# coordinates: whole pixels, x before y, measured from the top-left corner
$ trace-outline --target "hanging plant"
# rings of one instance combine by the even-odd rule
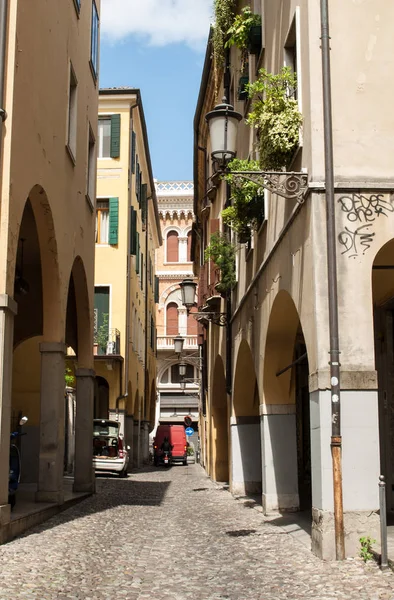
[[[229,48],[234,45],[241,50],[241,72],[245,72],[248,64],[248,50],[250,50],[251,40],[251,33],[254,27],[261,27],[261,16],[252,12],[251,7],[247,6],[242,9],[240,14],[236,15],[232,24],[227,31],[228,38],[225,44],[225,48]]]
[[[264,196],[262,195],[260,186],[254,182],[243,179],[236,178],[230,171],[259,171],[260,167],[258,162],[238,159],[234,159],[228,164],[229,172],[224,178],[231,184],[231,206],[223,209],[221,214],[224,224],[228,225],[235,232],[236,232],[241,243],[247,242],[250,237],[251,229],[257,229],[263,221],[264,217]]]
[[[278,74],[269,73],[264,69],[260,69],[258,78],[254,83],[249,85],[249,96],[252,100],[252,110],[247,117],[247,123],[257,128],[260,167],[264,170],[281,170],[288,166],[298,145],[299,137],[299,131],[303,121],[302,116],[298,109],[295,93],[297,84],[296,75],[289,67],[283,67]]]
[[[225,58],[225,46],[228,35],[227,33],[233,22],[234,18],[235,0],[214,0],[214,15],[215,23],[213,27],[212,43],[213,45],[214,72],[215,76],[215,89],[218,90],[218,71],[224,66]]]
[[[210,239],[210,244],[206,247],[204,255],[206,261],[212,260],[220,270],[220,282],[215,286],[220,293],[225,293],[233,288],[236,282],[235,257],[235,247],[227,237],[227,236],[221,233],[214,233]]]

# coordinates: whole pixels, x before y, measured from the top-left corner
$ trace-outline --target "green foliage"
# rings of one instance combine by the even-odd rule
[[[215,73],[219,67],[223,67],[225,56],[225,45],[227,38],[227,33],[234,19],[235,0],[214,0],[214,11],[215,23],[213,27],[213,53],[215,64]]]
[[[95,343],[97,344],[98,348],[100,354],[106,354],[106,350],[109,336],[109,313],[102,313],[102,324],[99,326],[94,338]]]
[[[255,127],[258,133],[260,162],[260,167],[264,170],[279,170],[288,166],[298,145],[299,131],[303,121],[302,116],[298,109],[298,104],[294,97],[297,84],[296,74],[288,67],[283,67],[278,74],[269,73],[264,69],[260,69],[258,79],[253,83],[249,85],[249,96],[253,101],[252,110],[247,117],[247,123]]]
[[[232,289],[236,283],[235,260],[235,249],[233,245],[224,234],[219,233],[215,233],[211,236],[210,243],[205,250],[205,260],[211,259],[220,270],[220,283],[216,286],[219,292],[226,292]]]
[[[187,449],[187,456],[193,456],[194,454],[194,450],[192,446],[188,446]]]
[[[251,181],[237,179],[232,175],[231,171],[259,171],[260,167],[257,161],[251,161],[235,159],[229,163],[229,173],[224,177],[231,184],[231,201],[232,205],[224,209],[221,214],[224,223],[237,233],[240,241],[247,241],[250,237],[250,228],[257,229],[260,225],[264,216],[264,197],[260,193],[260,186]]]
[[[261,25],[261,16],[252,12],[249,6],[245,6],[242,10],[240,14],[236,15],[232,24],[227,31],[228,39],[225,44],[226,48],[234,45],[241,50],[246,50],[248,47],[250,31],[252,27]]]
[[[75,377],[70,367],[66,366],[65,371],[65,383],[66,387],[74,387],[75,385]]]
[[[369,535],[365,537],[361,537],[359,540],[361,545],[360,552],[360,557],[366,562],[373,559],[374,557],[372,548],[372,544],[376,543],[376,540],[372,539]]]

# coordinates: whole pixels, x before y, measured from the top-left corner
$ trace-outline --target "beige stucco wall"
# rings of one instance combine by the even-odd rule
[[[97,88],[89,66],[91,6],[83,3],[79,19],[72,2],[65,3],[57,1],[43,4],[16,2],[11,3],[9,38],[9,52],[7,58],[6,108],[8,116],[4,129],[4,145],[1,188],[0,273],[0,292],[13,295],[15,261],[22,215],[29,193],[35,185],[41,186],[47,196],[52,218],[45,222],[45,213],[37,224],[39,229],[44,277],[50,272],[58,279],[58,285],[44,285],[44,332],[46,341],[64,341],[65,317],[70,274],[75,258],[80,255],[85,270],[88,301],[91,307],[93,298],[94,222],[93,208],[85,198],[87,182],[88,128],[96,132],[97,114]],[[69,76],[70,60],[78,81],[76,160],[74,165],[66,149],[67,131]],[[87,336],[92,333],[90,322],[86,322]],[[85,351],[84,362],[88,367],[90,359]],[[45,228],[50,220],[52,229]]]

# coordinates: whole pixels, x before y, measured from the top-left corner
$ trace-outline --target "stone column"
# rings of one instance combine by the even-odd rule
[[[183,236],[179,236],[178,238],[179,250],[179,262],[182,263],[186,263],[187,261],[187,255],[188,237]]]
[[[183,336],[187,335],[187,320],[188,318],[187,313],[187,309],[183,307],[179,307],[178,310],[178,325],[179,333],[182,337]],[[185,346],[187,345],[186,343]]]
[[[232,494],[242,496],[250,494],[261,494],[262,488],[261,453],[260,428],[259,416],[240,416],[238,417],[232,417],[230,422],[231,440],[231,451],[232,455],[231,466],[232,471],[231,476],[231,490]],[[212,449],[210,454],[212,457]]]
[[[75,449],[74,492],[81,492],[94,493],[95,489],[95,478],[92,459],[93,455],[93,417],[95,372],[91,369],[78,369],[76,372],[77,385],[76,390],[77,399],[76,406],[76,422]]]
[[[58,342],[44,342],[39,345],[41,356],[40,418],[39,474],[38,479],[38,490],[36,494],[36,501],[62,504],[64,499],[63,483],[65,438],[65,357],[66,347],[64,343]]]
[[[11,412],[12,376],[13,354],[14,317],[17,313],[17,304],[12,298],[5,294],[0,295],[0,541],[2,541],[1,529],[10,522],[10,507],[8,503],[9,459]]]
[[[342,477],[346,556],[356,556],[359,549],[359,538],[367,535],[379,540],[379,509],[378,484],[380,471],[379,454],[378,401],[377,390],[341,390],[341,428],[343,448],[342,453]],[[331,395],[329,390],[316,390],[311,393],[311,450],[312,472],[312,551],[321,558],[328,560],[335,559],[334,513],[332,463],[330,443],[331,439]]]
[[[149,463],[149,422],[144,420],[141,424],[141,451],[142,461],[145,465]]]
[[[139,434],[140,424],[138,420],[134,420],[133,443],[132,447],[133,449],[133,467],[138,469],[139,465],[139,444],[140,436]]]
[[[133,454],[134,424],[134,419],[132,415],[126,415],[125,426],[126,434],[125,439],[126,437],[126,446],[130,446],[129,455],[129,460],[128,471],[131,471],[133,464]]]
[[[297,454],[296,427],[295,413],[296,409],[295,404],[266,405],[260,405],[261,425],[262,471],[262,497],[264,514],[274,513],[272,512],[297,510],[299,506]]]

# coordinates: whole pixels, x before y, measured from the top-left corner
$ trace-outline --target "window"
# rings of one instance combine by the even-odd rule
[[[95,79],[97,79],[98,75],[98,69],[99,47],[99,20],[97,8],[95,2],[93,0],[92,5],[92,17],[91,40],[91,55],[90,62],[93,72]]]
[[[77,125],[77,81],[75,73],[72,65],[70,62],[69,87],[68,110],[68,119],[67,142],[67,147],[69,151],[74,162],[75,162],[76,153]]]
[[[110,300],[109,302],[110,294],[110,289],[106,286],[96,286],[94,292],[94,343],[96,347],[95,353],[102,355],[107,353],[107,346],[109,334],[109,326]]]
[[[87,183],[87,197],[93,207],[93,199],[95,196],[96,169],[95,143],[95,140],[91,126],[89,125],[88,155]]]
[[[120,114],[113,114],[115,115],[99,117],[98,126],[98,158],[119,158],[120,154]]]
[[[192,233],[190,230],[187,235],[187,261],[190,262],[191,262],[191,251],[192,237]]]
[[[98,244],[108,244],[109,234],[109,200],[97,200],[96,207],[96,227],[95,242]]]
[[[179,260],[178,232],[174,231],[170,231],[167,236],[167,262],[178,262]]]
[[[166,332],[167,336],[174,336],[178,335],[179,328],[178,327],[178,307],[176,303],[171,303],[167,305],[166,314]]]
[[[103,244],[118,245],[118,198],[110,198],[108,199],[98,199],[96,205],[96,231],[95,240],[96,244]]]
[[[297,89],[295,92],[294,96],[298,103],[299,110],[302,111],[301,92],[302,83],[301,76],[301,71],[300,58],[301,54],[300,49],[300,8],[296,7],[295,14],[288,33],[284,47],[284,65],[291,68],[292,71],[297,74]]]
[[[111,136],[111,118],[109,117],[107,118],[99,118],[98,125],[98,158],[110,158]]]
[[[161,378],[160,383],[164,384],[168,383],[169,377],[168,378],[169,372],[168,368],[163,374]]]

